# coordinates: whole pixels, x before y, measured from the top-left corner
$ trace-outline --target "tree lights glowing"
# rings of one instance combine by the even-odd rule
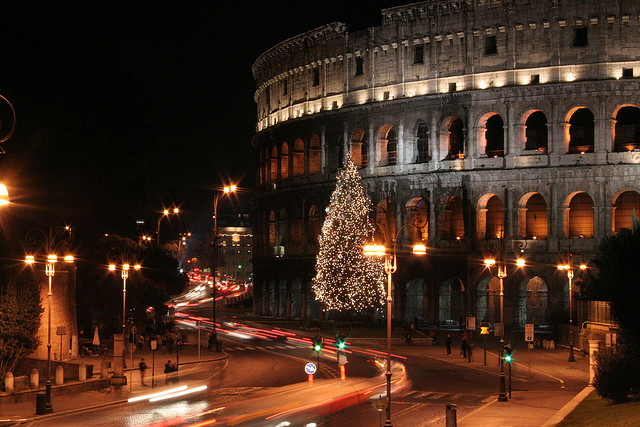
[[[316,275],[312,282],[312,289],[316,297],[323,305],[324,310],[337,310],[341,311],[352,310],[361,311],[367,308],[380,306],[385,302],[384,273],[383,261],[377,257],[366,257],[362,251],[368,237],[373,233],[373,225],[368,217],[372,202],[365,195],[360,176],[354,163],[349,158],[346,165],[338,174],[336,188],[332,194],[326,217],[319,238],[319,251],[316,261]]]

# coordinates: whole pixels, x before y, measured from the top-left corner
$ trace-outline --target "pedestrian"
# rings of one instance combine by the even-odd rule
[[[469,343],[467,343],[467,350],[468,362],[471,363],[472,361],[472,350],[473,346]]]
[[[172,354],[173,352],[173,348],[174,342],[173,337],[170,333],[167,338],[167,349],[169,354]]]
[[[464,335],[462,338],[461,345],[461,356],[464,358],[468,357],[467,356],[467,339]]]
[[[165,364],[164,370],[165,376],[165,383],[166,385],[170,384],[172,374],[174,371],[173,365],[170,359]]]
[[[432,346],[437,346],[437,335],[435,330],[431,330],[430,332],[430,336],[432,339]]]
[[[214,336],[213,332],[211,332],[208,339],[208,350],[211,351],[214,346],[214,341],[215,343]]]
[[[145,383],[145,376],[147,368],[147,365],[144,358],[142,358],[139,364],[139,367],[141,379],[141,384],[144,386],[148,385],[146,384]]]
[[[449,335],[448,333],[445,341],[447,353],[448,356],[451,356],[451,349],[452,341],[450,333]]]

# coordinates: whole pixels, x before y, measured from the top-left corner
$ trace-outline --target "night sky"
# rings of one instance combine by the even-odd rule
[[[262,52],[290,37],[334,21],[346,22],[352,31],[380,24],[380,9],[409,2],[388,1],[212,2],[147,2],[133,1],[125,2],[50,2],[27,3],[16,1],[0,6],[0,26],[1,38],[0,93],[11,101],[17,112],[17,126],[13,138],[1,145],[7,153],[0,158],[0,178],[9,188],[14,205],[0,217],[7,238],[19,223],[47,227],[64,221],[97,233],[110,232],[126,234],[137,217],[154,223],[163,205],[179,204],[184,213],[181,217],[183,229],[202,229],[211,215],[212,188],[229,178],[242,178],[242,187],[254,186],[255,167],[251,141],[255,128],[254,83],[250,67]],[[5,132],[8,122],[0,107],[0,118]],[[246,200],[240,209],[251,209]]]

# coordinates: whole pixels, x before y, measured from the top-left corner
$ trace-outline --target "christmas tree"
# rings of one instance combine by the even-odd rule
[[[316,261],[316,275],[312,282],[312,289],[317,298],[323,305],[324,310],[336,310],[341,311],[352,310],[361,311],[366,308],[381,306],[386,298],[384,286],[385,273],[382,259],[363,255],[363,247],[368,237],[372,235],[374,227],[369,217],[372,201],[366,197],[356,165],[348,158],[345,168],[340,171],[337,178],[336,188],[333,192],[319,238],[319,251]]]

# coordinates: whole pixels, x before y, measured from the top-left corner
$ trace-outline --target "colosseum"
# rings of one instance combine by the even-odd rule
[[[515,331],[532,322],[538,329],[568,322],[570,297],[567,273],[556,268],[570,256],[576,272],[573,279],[574,313],[580,302],[580,286],[591,274],[576,267],[592,258],[599,239],[632,225],[633,212],[640,213],[640,3],[634,0],[430,0],[382,10],[381,25],[350,33],[344,23],[332,23],[281,42],[261,55],[251,68],[256,82],[257,128],[254,141],[259,169],[259,194],[255,197],[254,314],[301,319],[322,316],[310,287],[318,248],[317,238],[338,170],[349,156],[359,166],[366,192],[379,209],[372,215],[391,235],[412,219],[405,207],[424,208],[429,226],[419,230],[404,228],[398,239],[398,270],[393,276],[393,318],[455,328],[469,318],[490,323],[500,320],[500,282],[496,268],[484,266],[488,256],[504,260],[504,325]],[[427,244],[427,257],[412,255],[410,246],[421,239]],[[518,268],[514,257],[523,255],[527,264]]]

